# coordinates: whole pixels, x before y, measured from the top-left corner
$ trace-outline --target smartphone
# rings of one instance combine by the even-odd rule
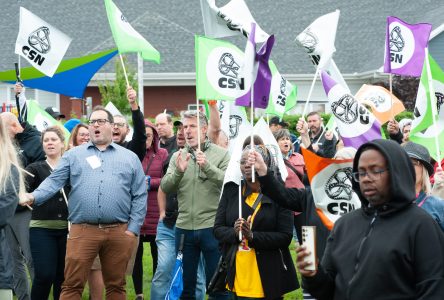
[[[315,271],[317,270],[316,257],[316,226],[302,226],[302,243],[305,247],[306,245],[306,250],[310,252],[310,255],[304,258],[304,261],[309,262],[312,264],[304,268],[306,269],[304,270]]]

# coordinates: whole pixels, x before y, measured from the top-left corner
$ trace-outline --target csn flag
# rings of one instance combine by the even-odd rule
[[[340,11],[336,9],[336,11],[329,13],[318,18],[312,23],[301,33],[296,38],[296,42],[305,48],[309,55],[319,55],[320,59],[318,62],[319,67],[323,69],[326,67],[336,49],[335,46],[335,40]]]
[[[221,114],[221,129],[227,136],[229,140],[229,149],[230,154],[233,153],[234,148],[236,144],[235,142],[236,138],[244,133],[249,134],[252,129],[251,125],[247,118],[246,112],[244,107],[236,106],[233,102],[223,101],[219,101],[219,110]]]
[[[105,3],[108,19],[114,40],[118,49],[119,53],[135,52],[140,53],[143,59],[153,61],[159,64],[160,62],[160,53],[139,33],[132,27],[120,10],[113,2],[112,0],[105,0]]]
[[[338,84],[324,71],[321,74],[322,82],[327,96],[341,136],[345,146],[351,147],[358,149],[360,145],[366,142],[381,138],[380,124],[372,113],[370,112],[342,87]]]
[[[23,57],[34,67],[46,75],[52,77],[56,71],[66,52],[70,44],[72,39],[53,26],[49,24],[23,7],[20,7],[20,26],[15,47],[15,53]]]
[[[43,109],[40,106],[37,101],[33,100],[27,100],[26,102],[28,114],[27,112],[27,122],[35,127],[41,132],[51,126],[59,126],[63,131],[65,135],[65,140],[68,141],[70,136],[70,132],[58,121],[56,120],[49,114]]]
[[[400,75],[417,77],[421,76],[425,55],[425,48],[427,47],[430,34],[432,28],[431,24],[425,23],[413,24],[409,24],[396,17],[390,16],[387,18],[386,37],[384,67],[384,72]]]
[[[389,91],[383,87],[364,84],[355,95],[356,99],[361,103],[369,106],[372,110],[372,112],[381,124],[383,124],[387,122],[394,116],[405,110],[403,103],[395,96]]]
[[[240,32],[246,36],[249,36],[251,23],[257,23],[251,14],[244,0],[232,0],[221,8],[217,7],[214,0],[200,0],[202,12],[205,35],[209,37],[218,38],[238,35]],[[259,25],[257,25],[255,36],[256,41],[259,43],[265,42],[269,35],[261,29]]]
[[[343,215],[361,207],[361,203],[359,198],[352,188],[352,168],[353,160],[337,160],[320,157],[308,150],[301,148],[306,164],[307,173],[310,184],[317,213],[324,225],[330,230],[332,230],[334,223]]]

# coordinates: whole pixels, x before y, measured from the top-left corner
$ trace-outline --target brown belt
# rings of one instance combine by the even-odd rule
[[[118,223],[82,223],[85,225],[92,227],[96,227],[101,229],[108,228],[112,228],[117,227],[128,223],[122,223],[116,222]]]

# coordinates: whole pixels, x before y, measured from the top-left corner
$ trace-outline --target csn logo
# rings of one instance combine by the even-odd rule
[[[236,61],[231,53],[224,53],[220,56],[218,67],[219,71],[222,75],[218,80],[218,85],[220,88],[237,89],[238,86],[240,90],[244,90],[244,79],[242,78],[238,81],[238,74],[240,67]]]
[[[31,33],[28,38],[28,42],[29,46],[27,45],[22,47],[23,54],[40,66],[42,65],[46,58],[42,55],[48,53],[51,49],[50,38],[49,40],[50,31],[48,27],[42,26],[36,30]]]

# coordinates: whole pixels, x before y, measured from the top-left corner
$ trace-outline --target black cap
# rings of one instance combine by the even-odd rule
[[[429,175],[431,175],[434,173],[434,169],[431,163],[430,162],[430,155],[428,149],[422,145],[412,142],[408,142],[403,145],[404,149],[407,153],[410,158],[413,158],[420,161],[428,171]]]
[[[65,118],[65,115],[61,114],[59,110],[57,108],[53,107],[49,107],[45,108],[45,111],[49,114],[55,119],[60,118],[58,117],[62,118]]]
[[[283,128],[288,128],[289,126],[290,125],[286,122],[280,119],[279,117],[275,116],[270,119],[269,125],[279,125]]]
[[[175,126],[179,126],[184,124],[179,120],[175,120],[177,121],[174,121],[173,125]]]

